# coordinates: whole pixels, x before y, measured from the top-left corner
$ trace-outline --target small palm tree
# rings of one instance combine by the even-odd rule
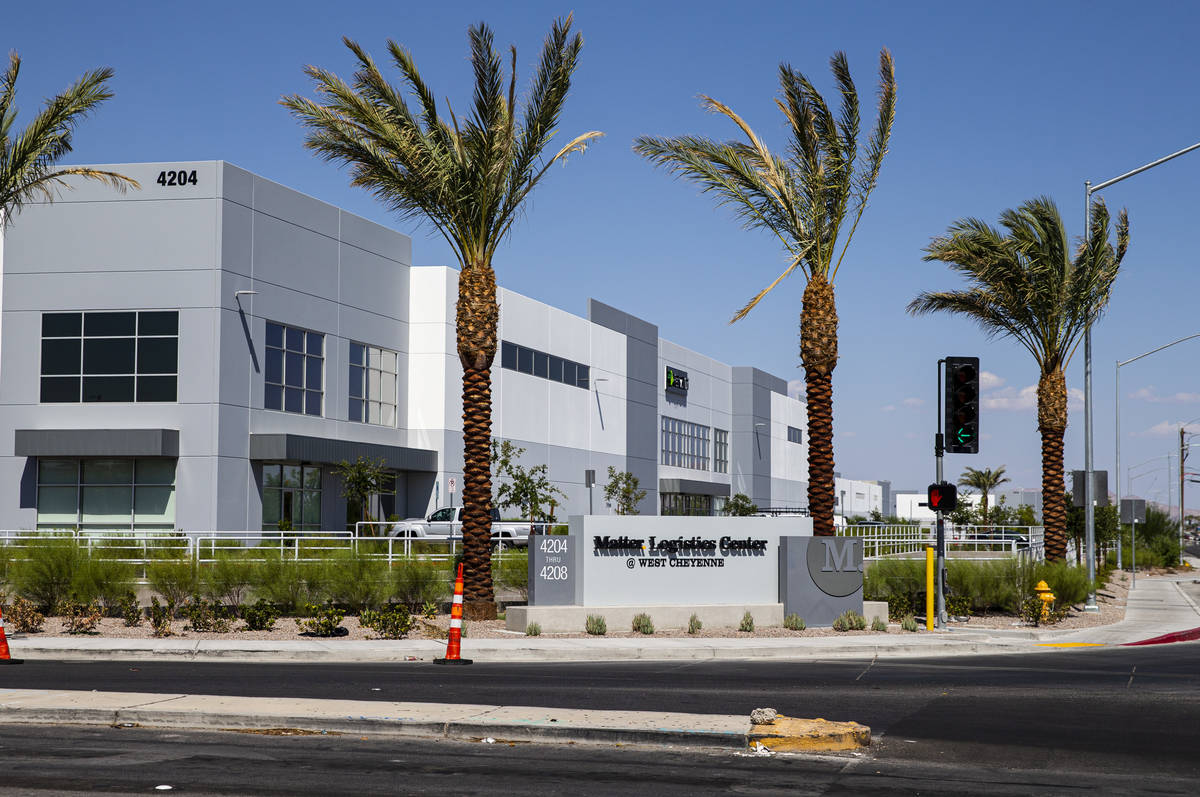
[[[669,138],[639,137],[634,150],[653,162],[717,195],[719,203],[730,205],[748,229],[767,229],[780,240],[790,259],[785,271],[734,315],[733,322],[745,317],[767,293],[798,268],[805,278],[800,327],[801,360],[805,371],[809,441],[808,457],[809,473],[808,500],[816,535],[834,535],[835,489],[833,447],[832,373],[838,361],[836,305],[833,282],[877,180],[894,121],[896,90],[893,59],[886,49],[880,53],[878,116],[865,150],[859,151],[859,99],[844,52],[833,55],[830,65],[842,99],[837,118],[807,78],[785,63],[778,67],[782,98],[775,101],[787,121],[791,138],[785,158],[772,153],[742,118],[719,101],[703,96],[703,106],[732,120],[746,140],[721,142],[694,136]]]
[[[1004,475],[1006,468],[1002,466],[994,470],[990,469],[978,470],[968,466],[958,480],[960,486],[971,487],[979,490],[981,494],[981,518],[983,523],[987,524],[989,493],[1000,485],[1012,481]]]
[[[16,52],[10,54],[8,67],[0,78],[0,237],[9,222],[29,202],[55,200],[58,190],[69,187],[66,177],[73,176],[102,181],[121,191],[129,187],[140,188],[135,180],[114,172],[80,167],[56,167],[57,163],[72,151],[72,135],[77,124],[113,94],[106,87],[113,74],[112,68],[104,68],[88,72],[65,91],[47,100],[43,109],[18,133],[14,128],[16,117],[16,87],[21,61]]]
[[[908,312],[917,315],[941,311],[960,315],[977,322],[989,336],[1011,337],[1032,354],[1040,369],[1037,397],[1038,428],[1041,436],[1043,511],[1047,560],[1062,560],[1066,553],[1066,508],[1064,499],[1063,438],[1067,424],[1067,393],[1064,372],[1088,327],[1098,320],[1105,308],[1129,242],[1129,222],[1123,209],[1116,222],[1116,245],[1110,244],[1110,216],[1102,200],[1093,203],[1092,226],[1072,257],[1067,234],[1057,207],[1049,198],[1039,197],[1000,214],[1005,233],[975,218],[952,223],[946,235],[931,240],[924,260],[945,262],[969,281],[967,289],[922,293],[908,305]]]
[[[315,82],[319,102],[293,94],[281,101],[308,129],[305,145],[326,160],[349,166],[353,184],[368,190],[402,218],[431,223],[454,250],[460,265],[456,319],[457,349],[463,372],[464,509],[463,542],[466,617],[477,619],[496,617],[491,571],[490,517],[491,367],[497,347],[498,308],[492,258],[519,215],[524,202],[552,165],[585,148],[600,132],[588,132],[569,141],[550,158],[543,157],[557,128],[583,41],[579,34],[571,35],[571,17],[556,21],[544,44],[538,69],[522,113],[517,109],[514,47],[506,91],[502,59],[493,44],[493,31],[481,24],[468,29],[475,83],[471,116],[443,118],[410,53],[392,40],[387,49],[419,106],[415,112],[406,101],[403,90],[388,83],[371,57],[355,41],[344,40],[359,64],[351,85],[325,70],[311,65],[304,71]]]

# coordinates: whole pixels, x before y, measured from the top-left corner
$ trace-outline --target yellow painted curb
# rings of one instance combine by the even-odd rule
[[[870,727],[854,722],[833,722],[821,718],[813,719],[793,718],[779,715],[772,725],[753,725],[747,737],[751,748],[757,743],[775,752],[827,752],[849,750],[870,746]]]
[[[1105,646],[1104,643],[1092,643],[1075,642],[1071,643],[1037,643],[1037,646],[1047,647],[1068,648],[1091,647],[1096,647]]]

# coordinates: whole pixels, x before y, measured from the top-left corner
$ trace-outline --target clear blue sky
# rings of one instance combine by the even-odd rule
[[[93,66],[115,67],[115,98],[79,129],[73,163],[223,159],[413,235],[416,264],[454,264],[450,250],[427,230],[398,224],[336,169],[303,150],[301,129],[276,102],[284,93],[311,91],[300,69],[310,62],[348,75],[352,65],[340,37],[351,36],[382,58],[388,36],[409,47],[434,92],[462,110],[470,98],[466,27],[485,19],[501,44],[517,44],[523,86],[553,17],[572,11],[586,43],[561,135],[599,129],[608,135],[545,181],[495,264],[502,285],[582,315],[591,296],[658,323],[663,337],[731,363],[752,365],[798,380],[797,337],[802,280],[786,281],[743,323],[727,325],[730,315],[783,268],[783,254],[766,233],[748,232],[694,188],[652,169],[630,150],[635,135],[696,133],[729,138],[736,131],[698,108],[697,94],[710,94],[735,108],[775,148],[785,145],[782,118],[774,106],[777,63],[787,60],[829,92],[828,57],[845,49],[861,92],[873,94],[878,50],[885,45],[895,54],[900,98],[892,146],[876,192],[837,281],[841,359],[835,374],[836,468],[845,475],[914,487],[931,481],[935,360],[949,354],[978,354],[996,386],[985,395],[981,454],[948,457],[947,472],[1005,465],[1017,486],[1040,486],[1039,440],[1030,389],[1038,375],[1032,359],[1009,341],[988,341],[968,322],[950,318],[909,318],[903,308],[920,290],[955,286],[944,265],[921,262],[922,247],[956,218],[971,215],[994,221],[1002,210],[1044,193],[1057,200],[1074,236],[1081,233],[1083,180],[1099,182],[1200,140],[1195,39],[1200,7],[1169,2],[900,3],[824,2],[647,4],[608,1],[591,3],[402,3],[65,3],[51,17],[29,3],[6,9],[0,44],[22,55],[21,105],[28,110]],[[1130,209],[1133,242],[1109,312],[1095,332],[1096,468],[1113,467],[1113,363],[1200,330],[1197,256],[1186,236],[1200,209],[1200,151],[1105,191],[1109,204]],[[1200,417],[1200,339],[1122,369],[1123,466],[1165,456],[1176,444],[1178,424]],[[1083,467],[1082,399],[1072,402],[1066,469]],[[1165,458],[1158,469],[1134,482],[1138,493],[1165,500]],[[1067,373],[1071,389],[1083,388],[1082,353]]]

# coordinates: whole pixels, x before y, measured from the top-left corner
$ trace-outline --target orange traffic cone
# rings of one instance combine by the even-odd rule
[[[21,664],[24,660],[11,658],[5,630],[4,620],[3,619],[2,608],[0,608],[0,665],[11,664]]]
[[[463,612],[463,593],[464,589],[463,574],[463,564],[459,563],[457,570],[455,588],[451,611],[451,615],[446,657],[433,660],[435,664],[466,665],[471,664],[472,660],[460,658],[461,631]]]

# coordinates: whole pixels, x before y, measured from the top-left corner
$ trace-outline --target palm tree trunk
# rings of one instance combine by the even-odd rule
[[[808,502],[815,535],[831,536],[835,533],[834,522],[835,486],[833,446],[832,374],[837,361],[837,317],[833,286],[823,277],[815,274],[810,280],[803,296],[801,323],[801,357],[805,371],[808,431]]]
[[[1066,533],[1067,517],[1064,486],[1063,440],[1067,422],[1067,396],[1064,375],[1060,368],[1042,376],[1038,386],[1038,418],[1042,444],[1042,479],[1045,556],[1048,561],[1061,561],[1065,559],[1067,539]]]
[[[491,383],[490,370],[496,351],[498,320],[495,273],[485,261],[463,269],[459,277],[456,325],[458,354],[463,368],[463,441],[464,445],[463,512],[464,618],[471,620],[495,619],[497,615],[491,570],[491,521],[492,491],[490,463],[491,447]]]

